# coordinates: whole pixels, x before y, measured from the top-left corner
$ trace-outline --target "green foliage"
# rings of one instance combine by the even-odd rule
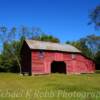
[[[43,34],[39,35],[41,36],[33,36],[33,39],[36,40],[44,41],[49,42],[59,43],[61,41],[59,39],[51,35]]]
[[[77,41],[69,42],[65,42],[68,43],[74,46],[83,52],[83,54],[84,54],[88,57],[92,59],[94,59],[96,55],[96,54],[100,49],[100,36],[97,36],[93,34],[85,37],[84,37]]]
[[[100,69],[100,52],[99,50],[96,54],[95,58],[95,62],[96,62],[97,69]]]
[[[90,58],[94,58],[92,56],[92,52],[90,50],[87,46],[84,40],[85,39],[81,39],[78,41],[67,42],[65,43],[70,44],[74,46],[81,51],[82,51],[82,53],[86,56]]]
[[[100,36],[97,36],[93,34],[86,37],[86,43],[89,49],[91,49],[92,53],[95,55],[100,49]]]
[[[1,57],[2,61],[1,61],[0,65],[2,65],[4,71],[9,72],[19,72],[19,66],[17,61],[16,58],[17,56],[17,58],[20,62],[20,52],[22,43],[19,41],[12,41],[14,42],[4,44],[3,53],[2,51]]]

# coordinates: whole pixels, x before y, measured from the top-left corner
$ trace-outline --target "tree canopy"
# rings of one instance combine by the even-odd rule
[[[97,29],[100,29],[100,5],[98,5],[98,7],[97,5],[95,9],[93,9],[93,10],[90,14],[89,16],[91,21],[90,22],[89,24],[93,23]]]
[[[34,38],[34,36],[32,39],[43,41],[50,42],[59,43],[61,41],[59,39],[51,35],[43,34],[41,34],[38,38]]]

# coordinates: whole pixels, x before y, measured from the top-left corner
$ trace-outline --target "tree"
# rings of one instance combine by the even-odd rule
[[[67,42],[65,43],[70,44],[74,46],[78,49],[86,56],[90,58],[92,58],[92,55],[91,57],[92,53],[86,44],[85,38],[84,40],[83,38],[77,41]]]
[[[97,7],[91,12],[89,16],[91,20],[89,24],[94,23],[95,26],[98,30],[100,27],[100,5],[97,5],[99,6],[95,6]]]
[[[77,41],[74,41],[74,42],[69,42],[69,44],[70,44],[74,46],[77,48],[82,51],[83,54],[92,59],[94,59],[96,55],[96,53],[100,50],[100,36],[97,36],[93,34],[82,38],[80,40]],[[68,43],[68,42],[67,43]]]
[[[2,63],[2,55],[0,53],[0,72],[4,72],[5,71],[4,68],[1,63]]]
[[[99,62],[100,58],[100,36],[97,37],[92,35],[93,36],[89,36],[88,39],[90,41],[89,45],[90,44],[92,52],[93,52],[94,56],[94,61],[95,59],[97,69],[99,69],[100,71],[100,62],[99,64],[100,60]],[[96,29],[100,29],[100,3],[97,7],[96,5],[96,8],[91,12],[89,16],[91,20],[89,24],[93,24],[92,23],[94,24]]]
[[[36,38],[34,38],[32,39],[43,41],[50,42],[59,43],[61,41],[59,39],[51,35],[43,34],[42,34]]]
[[[10,67],[14,67],[14,65],[17,66],[19,66],[19,70],[21,74],[21,68],[20,57],[19,52],[20,54],[21,47],[25,38],[26,39],[32,38],[32,35],[34,32],[30,30],[28,30],[28,28],[24,26],[20,28],[22,29],[18,30],[16,29],[18,28],[14,27],[9,30],[8,29],[7,27],[3,26],[1,27],[0,28],[0,44],[1,42],[3,46],[2,46],[3,48],[1,54],[2,52],[1,56],[1,60],[2,58],[0,65],[0,66],[4,68],[5,66],[5,70],[8,71],[10,70],[11,71],[10,69],[13,69]]]
[[[97,35],[93,34],[86,37],[86,43],[88,47],[92,52],[93,56],[97,55],[96,54],[100,49],[100,36],[95,36]]]
[[[7,72],[20,72],[21,71],[20,67],[21,69],[20,59],[20,55],[21,45],[22,45],[21,41],[13,41],[10,43],[6,43],[3,45],[3,49],[0,59],[1,57],[1,60],[0,65],[3,70]]]
[[[99,50],[96,54],[95,59],[97,70],[100,70],[100,52]]]

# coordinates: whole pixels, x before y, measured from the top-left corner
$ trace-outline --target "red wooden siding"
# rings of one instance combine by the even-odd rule
[[[80,54],[74,54],[62,52],[57,52],[47,51],[43,51],[43,57],[41,58],[42,57],[38,54],[41,53],[37,50],[38,51],[32,51],[31,54],[31,60],[32,74],[46,74],[51,73],[51,63],[54,61],[64,61],[66,65],[66,73],[69,74],[73,74],[88,73],[93,73],[95,70],[95,66],[93,61],[85,57]]]

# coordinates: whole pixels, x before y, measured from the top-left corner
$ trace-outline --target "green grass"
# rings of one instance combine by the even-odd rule
[[[6,73],[0,73],[0,100],[100,100],[100,74],[91,74],[73,75],[55,74],[46,75],[32,76],[22,76],[18,74]]]

